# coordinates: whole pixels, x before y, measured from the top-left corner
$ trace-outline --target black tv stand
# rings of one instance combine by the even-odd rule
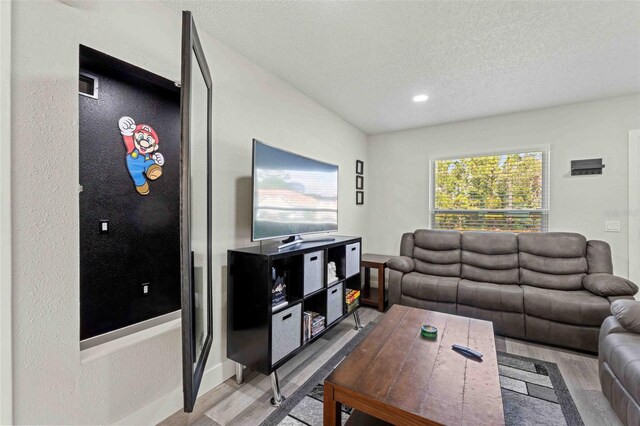
[[[346,299],[350,290],[361,290],[361,237],[332,236],[330,243],[312,239],[282,252],[276,244],[262,245],[228,251],[227,306],[227,357],[236,362],[236,381],[242,382],[243,366],[266,375],[271,375],[274,405],[278,405],[282,400],[276,370],[347,317],[353,314],[357,329],[361,327],[357,312],[361,300]],[[285,277],[286,291],[286,301],[274,305],[272,294],[274,276]],[[324,327],[312,334],[305,334],[305,313],[313,312],[324,318]],[[336,277],[329,277],[326,270],[330,261],[336,264]]]

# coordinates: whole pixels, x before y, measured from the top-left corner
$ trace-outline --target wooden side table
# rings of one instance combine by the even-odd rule
[[[387,261],[395,256],[366,253],[362,255],[361,263],[361,267],[365,269],[365,280],[364,287],[362,290],[361,303],[365,305],[377,307],[380,312],[384,312],[385,308],[385,271]],[[371,288],[370,283],[371,279],[370,275],[371,269],[377,269],[378,273],[378,288]]]

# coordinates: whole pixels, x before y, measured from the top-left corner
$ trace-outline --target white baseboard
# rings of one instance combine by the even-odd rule
[[[168,394],[156,400],[137,411],[118,421],[116,424],[121,425],[156,425],[165,419],[183,408],[183,390],[181,386]],[[199,392],[200,397],[235,374],[235,363],[230,360],[226,360],[211,368],[204,373]]]

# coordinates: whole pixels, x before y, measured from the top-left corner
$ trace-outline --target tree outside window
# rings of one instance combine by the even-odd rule
[[[431,222],[434,229],[476,230],[520,232],[539,232],[547,230],[548,220],[548,194],[546,190],[546,151],[535,151],[438,160],[433,162],[433,181]]]

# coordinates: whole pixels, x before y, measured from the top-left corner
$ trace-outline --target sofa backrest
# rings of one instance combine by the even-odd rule
[[[582,289],[582,279],[586,273],[613,273],[610,245],[605,242],[594,240],[586,241],[585,237],[576,233],[523,233],[519,234],[495,232],[465,232],[421,229],[414,232],[403,234],[401,242],[400,255],[411,257],[415,260],[416,271],[429,275],[457,277],[475,281],[509,284],[521,284],[553,289],[575,290]]]
[[[402,234],[400,249],[400,256],[413,257],[414,243],[414,232],[406,233]]]
[[[582,289],[582,278],[586,274],[604,273],[612,274],[611,249],[606,242],[594,240],[588,241],[580,234],[565,232],[525,233],[519,234],[496,232],[466,232],[419,229],[414,232],[403,233],[400,245],[400,255],[413,258],[416,262],[416,270],[424,274],[448,277],[459,277],[473,281],[480,281],[504,284],[523,284],[538,287],[555,289],[576,290]]]
[[[517,284],[519,280],[518,242],[517,235],[513,233],[491,232],[462,232],[461,237],[461,277],[468,280],[503,284]]]
[[[461,240],[460,232],[454,231],[418,230],[413,233],[413,249],[412,256],[415,261],[415,267],[416,271],[424,274],[451,277],[460,277],[461,271]]]
[[[591,240],[587,242],[587,260],[590,274],[595,273],[604,273],[613,274],[613,270],[611,250],[609,244],[603,241],[595,240]]]
[[[544,288],[564,290],[579,290],[583,288],[582,279],[588,273],[587,250],[587,242],[584,236],[576,233],[552,232],[550,233],[523,233],[518,235],[520,274],[520,284]]]

